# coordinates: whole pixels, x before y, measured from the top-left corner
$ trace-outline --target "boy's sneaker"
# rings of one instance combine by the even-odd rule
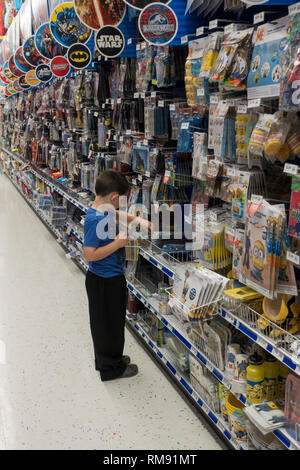
[[[119,377],[117,378],[129,378],[134,376],[138,374],[138,369],[137,365],[133,364],[128,364],[126,368],[122,375]]]
[[[122,357],[123,362],[127,365],[126,366],[130,364],[131,360],[129,356],[126,355]]]

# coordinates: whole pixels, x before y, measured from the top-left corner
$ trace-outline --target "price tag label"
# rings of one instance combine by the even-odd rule
[[[187,122],[185,122],[181,124],[181,128],[182,130],[186,130],[189,129],[189,123]]]
[[[132,133],[133,132],[129,129],[126,130],[126,135],[131,135]]]
[[[144,139],[143,142],[144,145],[147,146],[148,146],[148,140],[146,139]]]
[[[248,108],[255,108],[260,106],[261,104],[261,100],[259,99],[253,99],[248,101]]]
[[[141,92],[141,98],[144,99],[145,99],[146,95],[144,91],[142,94]]]
[[[159,100],[158,103],[158,107],[164,107],[164,101],[163,100]]]
[[[255,204],[260,204],[262,202],[263,198],[263,196],[259,195],[252,195],[251,198],[251,202],[253,202]]]
[[[151,98],[155,98],[156,96],[156,92],[151,92]]]
[[[142,42],[141,44],[141,48],[142,50],[146,48],[146,42]]]
[[[136,179],[132,179],[132,184],[135,185],[137,184],[137,180]]]
[[[247,105],[240,105],[242,104],[238,105],[237,110],[238,113],[241,114],[247,114],[247,109],[248,111]]]
[[[233,23],[230,24],[224,27],[224,33],[227,34],[231,33],[237,30],[237,24]]]
[[[150,171],[146,171],[145,173],[146,177],[150,177]]]
[[[139,93],[137,92],[135,93],[134,94],[134,98],[137,99],[139,98]]]
[[[120,142],[123,142],[124,140],[123,136],[120,136],[119,139]]]
[[[225,433],[224,432],[226,429],[222,422],[220,421],[218,421],[218,424],[219,428],[221,431],[221,432]]]
[[[132,38],[130,38],[127,40],[127,44],[130,45],[132,44]]]
[[[219,97],[216,95],[212,94],[211,96],[210,94],[210,103],[213,104],[218,104],[219,102]]]
[[[117,104],[121,104],[122,100],[123,99],[119,98],[117,100]]]
[[[94,115],[94,117],[98,117],[98,112],[95,112]]]
[[[205,90],[204,88],[201,88],[197,89],[197,96],[203,97],[204,95],[205,97]]]
[[[232,177],[234,178],[236,173],[236,169],[233,167],[227,167],[227,175],[228,177]]]
[[[300,12],[300,3],[296,3],[296,4],[289,6],[289,15],[295,15],[295,14]]]
[[[72,231],[72,225],[70,224],[68,224],[67,230],[67,234],[70,235]]]
[[[186,35],[182,37],[181,38],[181,44],[186,44],[188,41],[188,36]]]
[[[170,104],[169,107],[170,111],[175,111],[176,109],[175,104]]]
[[[262,338],[258,336],[256,342],[260,346],[265,349],[266,349],[268,345],[267,341]]]
[[[165,177],[169,177],[167,178],[171,177],[171,172],[168,170],[166,170],[165,173]]]
[[[217,20],[213,20],[209,22],[209,29],[213,29],[218,27],[218,20],[216,19]]]
[[[106,99],[105,103],[108,104],[109,104],[110,100],[108,99]]]
[[[298,165],[286,163],[284,167],[284,173],[290,174],[293,175],[297,175],[298,173]]]
[[[105,104],[102,104],[102,109],[105,109]]]
[[[139,51],[141,48],[140,44],[137,44],[136,46],[136,50]]]
[[[275,352],[277,358],[281,361],[283,361],[284,357],[284,353],[280,350],[277,347],[275,351],[273,347],[273,352]]]
[[[205,34],[205,28],[203,27],[198,27],[196,30],[196,36],[202,35]]]
[[[142,175],[138,175],[138,179],[141,183],[143,180],[143,179]]]
[[[140,148],[142,147],[142,142],[140,141],[137,142],[137,147]]]
[[[293,264],[300,265],[300,256],[290,251],[287,251],[287,257],[286,255],[287,260],[293,263]]]
[[[259,13],[255,15],[254,14],[253,20],[253,24],[257,24],[265,21],[265,12],[261,12]]]

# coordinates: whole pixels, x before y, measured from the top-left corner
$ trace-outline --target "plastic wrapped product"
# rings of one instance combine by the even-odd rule
[[[255,127],[252,133],[249,144],[249,151],[254,154],[261,156],[263,155],[264,150],[267,139],[274,119],[273,115],[269,114],[261,114]]]

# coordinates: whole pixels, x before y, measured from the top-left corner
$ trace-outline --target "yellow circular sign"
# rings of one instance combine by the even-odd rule
[[[29,70],[25,76],[25,81],[31,86],[36,86],[40,84],[40,80],[37,79],[36,75],[35,70]]]

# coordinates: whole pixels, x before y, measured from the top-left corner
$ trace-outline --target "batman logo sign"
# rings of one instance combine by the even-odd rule
[[[86,62],[84,61],[88,60],[89,56],[87,53],[83,52],[74,52],[70,54],[70,59],[75,62]]]
[[[89,49],[86,45],[77,43],[71,46],[68,51],[68,58],[70,65],[76,69],[83,69],[87,67],[90,63],[91,61],[91,53]]]

